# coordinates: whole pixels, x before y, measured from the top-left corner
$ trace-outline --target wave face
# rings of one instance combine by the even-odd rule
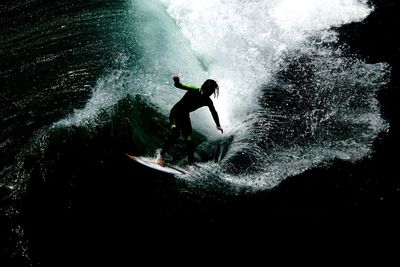
[[[78,163],[72,151],[81,153],[82,168],[91,168],[93,154],[102,165],[111,156],[108,147],[124,153],[130,144],[136,154],[153,155],[168,132],[167,118],[170,108],[184,93],[172,87],[171,76],[178,73],[183,83],[201,84],[206,78],[216,79],[220,86],[220,96],[214,102],[225,132],[221,136],[216,130],[208,110],[202,109],[191,114],[197,147],[195,155],[201,167],[179,181],[198,190],[217,190],[221,193],[253,192],[273,188],[286,178],[316,167],[326,166],[335,159],[355,162],[372,154],[374,141],[380,133],[388,131],[389,125],[381,116],[377,93],[387,84],[390,68],[386,63],[369,64],[347,50],[338,40],[336,29],[343,25],[364,20],[374,10],[364,0],[258,0],[254,1],[232,0],[129,0],[115,1],[72,1],[56,3],[49,1],[14,1],[1,6],[0,54],[5,62],[0,70],[1,92],[0,186],[5,200],[0,213],[6,216],[18,215],[21,197],[36,175],[46,182],[61,174],[66,183],[76,184],[90,172],[63,167]],[[175,164],[184,164],[181,146],[177,146],[170,157]],[[21,234],[19,225],[13,233]]]

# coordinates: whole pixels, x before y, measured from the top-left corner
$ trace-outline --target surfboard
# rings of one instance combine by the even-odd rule
[[[174,166],[161,166],[155,163],[153,158],[145,157],[137,157],[132,155],[126,154],[130,159],[142,165],[157,171],[173,175],[183,175],[189,173],[185,170]]]

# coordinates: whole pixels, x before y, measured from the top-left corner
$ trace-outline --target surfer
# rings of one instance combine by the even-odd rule
[[[164,156],[168,151],[177,141],[181,133],[185,141],[186,147],[188,164],[191,165],[194,161],[194,151],[195,147],[192,138],[192,128],[189,113],[196,110],[201,107],[208,106],[216,125],[216,129],[223,133],[223,130],[220,124],[218,114],[210,97],[214,93],[214,98],[219,96],[219,87],[215,80],[207,79],[200,88],[192,85],[187,85],[181,84],[178,76],[173,76],[174,86],[187,91],[183,97],[174,105],[170,112],[169,119],[171,127],[170,134],[163,145],[161,150],[157,157],[155,162],[164,167]]]

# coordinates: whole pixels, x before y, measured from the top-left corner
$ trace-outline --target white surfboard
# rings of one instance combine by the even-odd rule
[[[153,158],[143,157],[138,157],[127,154],[126,154],[129,158],[139,163],[140,164],[155,170],[165,173],[175,175],[180,175],[187,174],[188,172],[180,168],[173,166],[161,166],[155,163]]]

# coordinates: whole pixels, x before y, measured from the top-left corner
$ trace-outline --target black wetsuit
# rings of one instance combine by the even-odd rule
[[[193,163],[194,157],[194,145],[192,139],[192,128],[189,113],[196,110],[201,107],[208,106],[217,127],[220,127],[219,118],[212,101],[208,95],[202,93],[201,89],[197,87],[188,85],[184,85],[179,83],[175,83],[175,87],[182,89],[187,90],[184,96],[175,104],[171,110],[169,117],[170,122],[171,126],[171,132],[164,144],[161,151],[161,155],[164,156],[169,149],[178,139],[181,132],[186,142],[188,161],[189,164]]]

